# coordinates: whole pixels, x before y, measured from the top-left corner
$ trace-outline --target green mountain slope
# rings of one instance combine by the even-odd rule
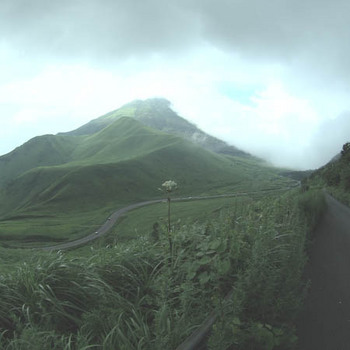
[[[77,166],[71,165],[36,168],[24,174],[7,187],[7,197],[17,198],[15,202],[20,204],[17,208],[23,210],[46,210],[51,207],[55,210],[92,210],[104,205],[116,206],[117,203],[127,203],[161,196],[157,189],[168,178],[174,179],[181,185],[177,195],[192,194],[199,194],[203,192],[213,192],[218,188],[230,187],[232,189],[244,180],[243,175],[239,169],[235,170],[231,169],[231,162],[211,154],[206,151],[181,142],[178,142],[143,155],[114,163],[96,164]],[[22,194],[29,187],[33,189],[23,198]]]
[[[60,135],[46,135],[35,137],[6,155],[0,157],[0,186],[2,186],[26,171],[41,166],[50,166],[62,164],[70,161],[72,152],[77,145],[79,138],[71,137]]]
[[[344,144],[342,149],[340,153],[335,156],[326,164],[313,172],[308,178],[303,180],[303,188],[307,189],[311,186],[322,187],[327,188],[328,192],[332,193],[336,197],[343,202],[348,205],[350,205],[350,142]]]
[[[263,166],[252,157],[241,157],[215,153],[199,145],[176,135],[167,133],[144,125],[138,119],[151,117],[150,103],[146,101],[145,106],[146,113],[142,115],[140,106],[135,109],[135,102],[119,111],[100,118],[71,133],[36,137],[8,154],[0,158],[0,215],[5,216],[48,215],[60,213],[86,212],[99,210],[104,207],[113,208],[137,201],[161,197],[161,193],[157,190],[165,180],[172,179],[179,184],[178,196],[221,193],[277,187],[290,181],[279,176],[272,170]],[[176,134],[184,133],[187,126],[186,121],[179,117],[174,117],[175,122],[183,123],[184,129]],[[154,115],[162,113],[155,108]]]
[[[77,148],[73,161],[61,165],[37,167],[23,173],[6,186],[3,192],[4,203],[1,210],[9,211],[16,209],[17,212],[37,211],[84,210],[93,210],[104,205],[115,206],[119,203],[127,203],[150,198],[159,197],[158,188],[165,179],[174,179],[180,186],[177,196],[207,193],[214,193],[239,189],[251,189],[255,180],[257,186],[261,186],[262,180],[270,181],[274,177],[278,179],[274,174],[248,163],[240,164],[223,156],[217,155],[174,136],[158,133],[154,134],[137,122],[131,119],[126,120],[122,119],[114,123],[114,128],[130,130],[130,123],[136,132],[128,138],[124,138],[112,146],[99,141],[104,147],[99,148],[92,142],[92,147],[88,149],[86,138]],[[262,173],[262,178],[257,181],[257,172]],[[86,156],[78,160],[77,154]],[[136,139],[136,145],[131,141]]]
[[[26,143],[0,158],[0,185],[4,185],[29,170],[44,166],[51,166],[69,164],[88,164],[112,162],[128,159],[170,144],[175,137],[144,127],[135,120],[130,118],[122,118],[115,121],[101,130],[91,135],[80,136],[68,135],[50,135],[40,136],[32,139]]]
[[[93,134],[111,124],[117,119],[124,117],[132,117],[139,121],[143,124],[150,127],[161,131],[179,136],[199,145],[204,148],[214,152],[244,157],[253,157],[233,146],[229,145],[225,142],[207,134],[185,119],[179,116],[176,112],[172,110],[170,102],[162,98],[153,98],[144,101],[138,100],[131,102],[112,112],[93,120],[79,128],[63,135],[86,135]]]
[[[146,154],[149,147],[157,148],[163,143],[169,143],[172,139],[170,135],[165,136],[163,132],[181,137],[206,149],[218,153],[253,159],[257,159],[222,141],[204,133],[195,126],[179,116],[170,108],[170,103],[163,99],[150,99],[145,101],[134,101],[114,111],[94,120],[71,132],[54,135],[47,135],[35,137],[16,149],[0,158],[0,189],[8,183],[26,171],[42,166],[62,165],[73,162],[85,163],[94,162],[94,163],[113,162],[142,154],[144,147],[141,133],[152,133],[154,138],[147,141]],[[149,127],[137,133],[130,124],[127,131],[122,125],[120,128],[113,126],[115,122],[126,117],[130,117]]]
[[[85,163],[103,163],[120,161],[142,156],[163,147],[168,146],[173,143],[180,142],[179,138],[174,137],[143,126],[134,119],[125,117],[115,121],[96,133],[83,137],[81,141],[72,154],[72,160],[76,162]]]

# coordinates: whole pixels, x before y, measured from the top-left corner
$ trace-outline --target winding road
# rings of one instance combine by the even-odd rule
[[[297,327],[299,339],[299,350],[350,350],[350,209],[339,202],[329,195],[325,193],[328,208],[326,213],[316,229],[313,243],[310,249],[310,258],[306,268],[306,276],[311,282],[311,286],[305,302],[304,308],[298,321]]]
[[[125,214],[129,211],[136,209],[140,207],[157,203],[164,202],[164,199],[160,199],[156,200],[153,200],[136,203],[120,209],[114,212],[95,232],[77,240],[67,242],[51,246],[47,246],[40,249],[45,250],[64,250],[81,246],[97,238],[102,235],[106,234],[114,225],[121,215]]]
[[[121,216],[126,213],[132,210],[145,206],[163,202],[166,202],[166,199],[155,199],[136,203],[120,209],[116,211],[94,232],[88,235],[76,240],[54,245],[46,246],[38,249],[49,251],[54,250],[63,250],[75,248],[83,245],[107,233],[114,225]],[[177,198],[173,198],[172,201],[176,202],[181,201],[189,201],[196,200],[213,199],[229,197],[236,197],[249,195],[261,193],[285,191],[293,187],[293,186],[285,188],[273,189],[257,191],[226,194],[219,195],[205,196],[194,196]],[[296,186],[298,186],[300,182],[296,182]]]

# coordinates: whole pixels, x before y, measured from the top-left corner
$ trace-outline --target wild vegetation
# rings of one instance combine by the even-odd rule
[[[339,155],[330,162],[313,173],[311,175],[308,179],[304,180],[304,187],[312,186],[321,187],[326,187],[328,192],[329,192],[345,204],[350,205],[350,143],[345,143]]]
[[[37,137],[0,158],[0,348],[7,350],[88,349],[175,349],[214,309],[219,314],[207,344],[210,349],[289,349],[295,345],[294,320],[301,304],[306,286],[301,277],[306,258],[305,251],[313,228],[324,207],[322,193],[307,188],[288,190],[299,182],[281,175],[281,169],[273,169],[259,160],[204,133],[170,110],[169,101],[157,100],[137,101],[97,119],[72,132]],[[95,231],[117,209],[142,201],[165,197],[157,189],[162,183],[168,201],[127,213],[109,233],[87,246],[71,251],[50,253],[31,247],[73,240]],[[175,201],[172,193],[177,183],[181,184],[175,194],[183,201]],[[223,198],[198,198],[222,194]],[[304,174],[287,174],[297,179]]]
[[[208,344],[210,349],[248,349],[266,349],[291,348],[295,340],[293,321],[301,304],[305,286],[301,279],[305,258],[305,240],[322,208],[322,196],[314,191],[300,195],[295,191],[279,197],[264,199],[257,201],[247,197],[236,199],[229,209],[224,209],[217,219],[195,224],[178,225],[172,229],[173,259],[169,256],[167,228],[161,224],[156,232],[146,232],[135,240],[92,249],[81,254],[74,252],[41,253],[0,276],[1,297],[0,306],[1,349],[173,349],[202,322],[211,309],[221,310]],[[232,298],[225,301],[225,296],[233,290]]]
[[[293,184],[293,181],[281,176],[271,168],[262,165],[253,158],[233,156],[213,153],[179,137],[161,132],[144,126],[136,120],[128,117],[122,117],[97,132],[87,135],[48,135],[36,138],[6,155],[0,158],[0,240],[7,245],[30,243],[34,240],[48,243],[65,241],[78,238],[87,234],[87,227],[93,227],[102,223],[111,212],[129,204],[145,200],[162,198],[157,188],[167,178],[172,178],[181,185],[177,196],[186,196],[222,194],[265,188],[280,188]]]

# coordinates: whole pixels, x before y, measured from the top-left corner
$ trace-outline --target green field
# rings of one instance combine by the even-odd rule
[[[164,228],[167,224],[167,202],[152,205],[132,211],[124,215],[115,226],[110,234],[115,236],[116,241],[134,239],[142,235],[149,234],[152,230],[153,224],[157,222]],[[220,215],[220,211],[236,205],[237,201],[236,199],[228,198],[223,198],[221,199],[197,200],[171,203],[171,220],[172,226],[177,227],[184,225],[201,222],[205,222]],[[252,200],[247,198],[239,202],[243,205],[245,201],[250,201]]]
[[[231,348],[246,349],[253,344],[255,349],[292,348],[296,342],[294,323],[302,302],[305,284],[301,278],[306,260],[305,245],[310,232],[322,213],[322,193],[305,193],[295,190],[284,194],[257,198],[240,197],[176,203],[172,206],[175,228],[173,232],[173,251],[169,250],[168,238],[165,233],[154,242],[148,234],[147,224],[166,216],[164,204],[143,208],[130,213],[116,228],[135,231],[135,225],[139,226],[139,235],[129,236],[115,244],[108,244],[102,239],[90,246],[67,252],[46,252],[30,249],[0,249],[0,291],[2,297],[0,301],[0,347],[6,349],[63,349],[72,350],[92,348],[119,349],[175,349],[206,317],[214,309],[218,310],[218,318],[208,341],[208,350]],[[229,302],[224,299],[230,290],[234,291]]]
[[[276,198],[276,196],[280,196],[283,191],[273,191],[268,193],[262,192],[259,193],[245,194],[229,197],[195,200],[180,201],[171,201],[171,225],[175,230],[185,225],[209,222],[212,220],[217,219],[221,214],[227,210],[236,210],[236,206],[248,206],[255,201],[262,198]],[[126,241],[130,239],[135,239],[141,236],[150,234],[152,232],[154,223],[158,223],[163,231],[166,231],[167,222],[168,204],[166,202],[155,204],[134,210],[124,214],[116,224],[108,235],[110,237],[114,237],[115,241]]]
[[[98,210],[80,213],[76,211],[72,213],[66,212],[54,214],[50,211],[36,212],[23,215],[15,215],[0,220],[0,244],[4,247],[38,247],[77,239],[92,233],[105,222],[112,213],[130,203],[104,206]],[[241,197],[241,203],[249,202],[254,199],[281,193],[279,190],[261,191],[240,195],[240,191],[236,191],[236,195],[229,197],[195,200],[188,200],[179,202],[173,201],[171,205],[172,223],[176,226],[189,223],[202,222],[216,217],[221,209],[232,207],[237,201],[236,196]],[[137,237],[151,232],[154,223],[158,222],[162,226],[167,221],[167,203],[160,203],[134,210],[123,215],[108,235],[108,240],[114,239],[123,240]],[[279,187],[285,192],[289,187]],[[279,183],[273,185],[288,183],[283,181]],[[211,192],[204,195],[211,195]]]
[[[55,215],[35,215],[19,216],[0,221],[0,245],[4,247],[36,247],[42,245],[47,245],[77,239],[94,232],[101,224],[103,220],[107,218],[110,213],[103,208],[101,211],[70,215],[59,214]]]

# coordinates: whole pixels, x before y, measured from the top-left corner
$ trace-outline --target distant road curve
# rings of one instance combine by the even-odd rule
[[[130,211],[144,206],[162,202],[166,201],[163,199],[159,199],[157,200],[153,200],[141,202],[136,203],[120,209],[111,214],[109,218],[94,232],[82,238],[64,243],[51,246],[47,246],[39,249],[50,251],[53,250],[64,250],[84,245],[93,240],[107,233],[114,225],[120,217],[122,215]]]
[[[78,247],[86,244],[89,242],[94,240],[107,233],[115,224],[120,217],[124,214],[135,209],[145,206],[168,201],[165,199],[155,199],[157,200],[152,200],[135,203],[120,209],[111,214],[107,220],[96,230],[92,233],[82,238],[76,240],[54,245],[44,247],[40,247],[39,249],[48,251],[57,250],[64,250]],[[273,189],[250,192],[245,192],[230,194],[217,195],[209,196],[191,196],[187,197],[173,198],[172,201],[186,201],[197,200],[212,199],[228,197],[236,197],[245,196],[251,194],[256,194],[266,192],[272,192],[285,191],[294,187],[292,186],[278,189]]]

